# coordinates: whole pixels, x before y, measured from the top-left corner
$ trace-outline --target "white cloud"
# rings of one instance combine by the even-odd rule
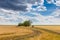
[[[60,6],[60,0],[56,0],[56,3],[53,3],[57,5],[55,6]]]
[[[43,6],[44,4],[44,0],[35,0],[35,3],[34,4],[28,3],[26,3],[27,6],[26,11],[27,9],[29,13],[31,10],[34,11],[46,11],[47,10],[45,6]],[[37,6],[37,8],[32,8],[32,6]]]
[[[60,14],[60,9],[56,9],[55,12],[53,12],[52,16],[59,16]]]
[[[32,8],[32,11],[38,11],[36,12],[43,11],[47,11],[47,8],[44,6],[39,6],[35,8]]]
[[[8,24],[8,25],[12,24],[16,24],[20,22],[22,22],[26,20],[30,20],[28,19],[31,17],[22,15],[21,14],[21,11],[8,10],[4,9],[0,9],[0,24]],[[24,15],[25,13],[26,12],[22,12]]]
[[[30,12],[30,14],[37,15],[35,17],[31,17],[26,15],[21,15],[21,12],[22,14],[26,14],[27,12],[22,12],[22,11],[6,10],[6,9],[2,9],[2,8],[0,8],[0,24],[9,24],[10,25],[10,24],[17,24],[18,22],[22,22],[26,20],[32,20],[33,21],[33,24],[35,24],[38,25],[39,23],[40,25],[54,25],[55,24],[55,25],[60,25],[60,19],[59,16],[60,16],[60,9],[57,9],[50,16],[44,16],[39,13],[37,13],[38,11],[47,11],[46,7],[45,6],[43,6],[44,0],[39,1],[42,3],[35,2],[35,4],[26,3],[27,6],[27,9],[26,10],[28,10],[28,12]],[[50,0],[48,3],[53,3],[57,5],[60,5],[59,3],[59,1],[56,2],[56,3],[54,3],[54,1],[53,0]],[[32,6],[34,5],[34,6],[37,6],[36,8],[32,8]],[[32,11],[34,11],[33,13]],[[38,5],[40,5],[38,6]],[[31,10],[33,10],[31,11]],[[37,12],[36,12],[37,11]],[[16,22],[17,21],[17,22]]]
[[[19,22],[22,22],[26,20],[32,20],[33,22],[32,24],[36,24],[36,25],[60,25],[60,18],[55,18],[60,15],[59,13],[60,13],[60,9],[57,9],[50,16],[43,16],[40,13],[32,12],[30,14],[37,15],[35,17],[31,17],[26,15],[21,15],[21,12],[19,13],[19,11],[16,11],[16,14],[15,11],[12,10],[5,10],[5,9],[3,10],[0,9],[0,13],[3,13],[4,15],[3,16],[0,16],[0,24],[9,24],[10,25],[10,24],[17,24],[18,22],[17,23],[15,21],[19,21]],[[8,16],[10,16],[10,18],[9,17],[5,17],[8,14]],[[9,14],[10,13],[12,12],[12,14]],[[13,20],[14,22],[12,22]],[[25,13],[25,12],[22,12]],[[12,11],[10,12],[10,11]],[[20,21],[19,20],[20,20]],[[22,21],[21,21],[22,20]]]
[[[33,24],[40,25],[38,24],[43,25],[60,25],[60,9],[56,9],[50,16],[43,16],[40,14],[36,15],[36,17],[32,18],[36,20],[37,18],[38,22],[33,22]]]
[[[60,6],[60,0],[46,0],[49,4],[53,3],[54,4],[57,6]],[[55,3],[55,1],[56,1],[56,2]]]
[[[24,16],[20,16],[19,13],[20,15],[19,11],[9,10],[4,9],[0,9],[0,24],[5,24],[3,23],[8,24],[6,23],[11,24],[13,24],[11,23],[17,24],[13,22],[18,21],[19,21],[19,19],[23,21],[23,17],[25,20]],[[7,17],[6,18],[6,16],[7,16]]]
[[[27,3],[27,5],[26,3],[27,7],[26,10],[30,11],[32,8],[32,4]]]
[[[45,6],[39,6],[35,9],[37,9],[37,11],[47,11],[47,10]]]
[[[32,9],[32,11],[47,11],[47,8],[46,7],[42,5],[38,6],[39,5],[37,4],[27,4],[27,8],[26,8],[28,11],[29,13]],[[32,6],[33,6],[36,5],[37,7],[36,8],[32,8]]]
[[[44,0],[39,0],[37,3],[42,6],[43,4],[44,6]]]
[[[48,24],[53,24],[53,25],[60,25],[60,9],[57,9],[51,15],[46,17],[47,20],[45,20],[49,22]],[[49,21],[50,21],[50,22]]]

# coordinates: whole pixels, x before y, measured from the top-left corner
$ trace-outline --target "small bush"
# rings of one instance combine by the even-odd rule
[[[23,24],[21,23],[19,23],[18,26],[23,26]]]

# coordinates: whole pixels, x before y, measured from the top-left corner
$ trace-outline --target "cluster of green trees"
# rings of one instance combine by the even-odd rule
[[[18,26],[23,26],[28,27],[26,26],[31,26],[31,22],[32,23],[29,19],[28,21],[24,21],[23,23],[19,23]]]

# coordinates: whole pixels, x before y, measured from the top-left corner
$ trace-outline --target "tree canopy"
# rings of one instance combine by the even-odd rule
[[[24,23],[19,23],[18,26],[25,26],[26,27],[31,25],[31,21],[29,20],[27,21],[22,22]]]

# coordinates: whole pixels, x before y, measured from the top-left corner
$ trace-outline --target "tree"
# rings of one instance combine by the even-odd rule
[[[31,21],[29,20],[27,21],[22,22],[24,23],[19,23],[18,26],[25,26],[26,27],[31,25]]]
[[[31,21],[29,19],[28,21],[24,21],[23,25],[26,26],[30,26],[31,25]]]

